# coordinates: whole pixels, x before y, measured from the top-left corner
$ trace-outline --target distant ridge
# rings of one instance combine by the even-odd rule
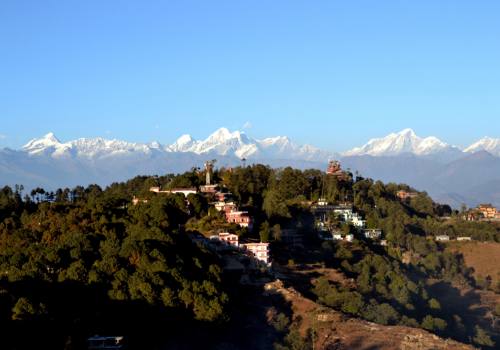
[[[254,139],[239,131],[230,132],[227,128],[220,128],[203,140],[196,140],[187,134],[180,137],[171,145],[164,146],[155,141],[149,144],[135,143],[117,140],[109,140],[102,138],[83,138],[67,142],[61,143],[53,133],[49,133],[42,137],[30,141],[21,149],[31,155],[47,155],[54,158],[67,157],[79,157],[92,158],[109,157],[115,155],[125,155],[134,153],[141,154],[150,154],[154,152],[166,153],[181,152],[190,152],[199,155],[208,154],[253,159],[259,158],[274,159],[289,159],[315,161],[321,161],[338,156],[332,152],[323,151],[318,148],[308,145],[300,146],[291,141],[288,137],[282,136],[267,138],[260,140]]]
[[[432,136],[424,138],[418,137],[413,130],[408,128],[396,133],[392,133],[382,138],[375,138],[368,141],[368,143],[361,147],[357,147],[343,153],[344,156],[359,156],[363,155],[378,156],[395,156],[407,153],[419,156],[428,156],[443,153],[447,153],[456,155],[463,153],[458,147],[450,145]]]
[[[344,168],[359,171],[361,175],[388,182],[404,182],[420,190],[425,190],[436,199],[459,207],[461,203],[475,205],[480,202],[491,202],[500,207],[500,139],[485,137],[462,150],[458,147],[450,145],[434,137],[419,137],[411,128],[379,138],[372,139],[364,145],[343,153],[328,151],[309,145],[298,145],[285,135],[256,140],[242,131],[231,131],[226,128],[220,128],[203,140],[197,140],[187,134],[180,136],[175,142],[166,145],[156,141],[149,143],[136,143],[113,139],[97,138],[82,138],[62,143],[53,132],[31,140],[20,150],[0,149],[0,185],[24,184],[27,189],[40,186],[52,189],[94,183],[106,185],[116,181],[122,181],[138,175],[149,175],[185,171],[195,167],[201,167],[206,160],[217,158],[217,166],[230,166],[241,165],[244,157],[248,164],[261,163],[276,167],[292,166],[300,169],[312,168],[324,170],[329,159],[340,159]]]

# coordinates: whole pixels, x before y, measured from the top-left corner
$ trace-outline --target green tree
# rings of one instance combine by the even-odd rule
[[[270,231],[270,226],[268,222],[266,221],[264,221],[260,226],[259,233],[261,242],[267,243],[268,241],[269,243]]]
[[[474,335],[473,340],[477,345],[484,346],[492,347],[496,344],[494,342],[485,330],[480,327],[476,325],[475,327],[475,331]]]

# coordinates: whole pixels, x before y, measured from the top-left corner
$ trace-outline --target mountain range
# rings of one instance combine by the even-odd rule
[[[139,174],[159,174],[184,171],[194,167],[199,167],[208,159],[218,159],[218,166],[232,166],[241,164],[242,158],[251,163],[264,163],[273,166],[292,166],[302,168],[325,168],[329,159],[340,159],[344,167],[373,178],[388,181],[408,183],[417,189],[427,191],[437,200],[456,206],[461,204],[476,205],[480,202],[490,202],[500,207],[500,139],[485,137],[463,149],[446,143],[435,137],[420,138],[409,128],[382,138],[371,139],[364,145],[342,153],[326,151],[310,145],[298,145],[285,136],[255,139],[240,131],[231,131],[221,127],[204,140],[197,140],[188,135],[182,135],[171,145],[163,145],[158,142],[137,143],[99,138],[83,138],[63,143],[52,133],[30,141],[21,150],[0,149],[0,184],[22,184],[27,188],[41,186],[47,189],[93,183],[103,185],[125,180]]]

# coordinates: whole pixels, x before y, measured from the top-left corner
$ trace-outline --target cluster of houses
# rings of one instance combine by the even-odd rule
[[[490,204],[479,204],[476,208],[469,210],[463,214],[462,218],[467,221],[496,221],[500,220],[500,211],[498,211],[496,207]]]
[[[354,239],[354,234],[352,233],[345,234],[336,229],[331,227],[330,223],[330,219],[333,214],[340,222],[352,225],[357,230],[355,231],[367,239],[378,241],[383,245],[386,245],[386,240],[381,240],[382,232],[380,229],[366,229],[366,222],[359,213],[355,212],[351,203],[343,203],[335,205],[330,204],[323,199],[319,199],[311,208],[316,220],[316,228],[318,231],[319,238],[323,240],[328,240],[352,242]]]
[[[259,242],[251,242],[249,241],[241,242],[239,236],[233,233],[227,232],[220,232],[219,234],[213,235],[208,238],[200,234],[191,234],[190,237],[193,242],[201,244],[221,254],[234,252],[239,253],[251,258],[255,262],[257,266],[270,266],[271,263],[269,243]]]
[[[269,243],[259,242],[239,242],[239,236],[233,233],[226,232],[222,232],[217,235],[210,236],[210,241],[214,243],[215,250],[220,251],[232,250],[241,252],[250,257],[256,260],[263,265],[268,266],[271,264]]]
[[[235,202],[231,193],[223,190],[218,184],[211,184],[211,177],[214,161],[205,163],[206,177],[206,184],[200,187],[199,191],[195,188],[174,188],[167,190],[163,190],[159,187],[151,187],[148,191],[160,194],[169,194],[182,193],[186,198],[191,194],[201,193],[216,200],[210,204],[218,211],[223,213],[227,222],[236,224],[251,230],[253,225],[253,221],[248,211],[240,210],[238,206]],[[204,245],[218,252],[230,251],[234,251],[250,257],[259,265],[269,266],[271,261],[269,243],[257,242],[240,242],[238,235],[228,232],[222,232],[209,238],[199,235],[192,235],[191,239]],[[136,205],[141,202],[147,202],[147,199],[142,199],[134,197],[132,203]]]
[[[247,229],[251,230],[253,226],[253,220],[248,211],[240,210],[237,205],[232,198],[232,194],[228,192],[223,192],[217,191],[215,194],[216,202],[211,203],[217,210],[224,213],[226,220],[230,223],[234,223],[242,227],[249,228]]]

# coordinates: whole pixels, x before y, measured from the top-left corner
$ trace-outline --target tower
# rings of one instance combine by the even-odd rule
[[[206,186],[211,185],[211,177],[213,170],[214,163],[216,162],[215,158],[214,160],[208,161],[205,162],[206,179]]]

